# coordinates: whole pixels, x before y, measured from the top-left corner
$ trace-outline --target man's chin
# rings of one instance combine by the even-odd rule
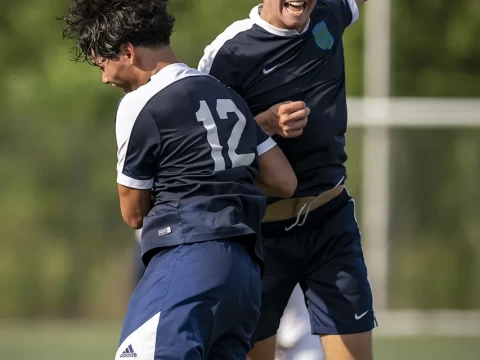
[[[299,32],[303,31],[303,30],[308,22],[308,17],[304,19],[302,18],[295,18],[289,17],[284,20],[285,21],[285,25],[290,29],[294,29],[298,31]]]
[[[307,24],[313,9],[306,7],[301,13],[297,14],[292,13],[288,9],[284,8],[282,12],[283,21],[286,26],[290,29],[302,30]]]

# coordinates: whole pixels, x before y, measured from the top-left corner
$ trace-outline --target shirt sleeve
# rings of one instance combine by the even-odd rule
[[[117,183],[124,186],[136,189],[151,189],[153,185],[154,177],[156,169],[156,156],[159,145],[159,133],[155,122],[152,116],[148,110],[143,109],[137,114],[131,111],[132,107],[128,106],[128,99],[122,101],[117,112],[116,129],[117,144],[118,148],[117,155]]]
[[[339,20],[343,28],[344,29],[352,25],[359,20],[359,10],[355,0],[320,0],[331,9]]]
[[[256,123],[257,141],[257,150],[258,156],[259,156],[267,152],[277,145],[275,141],[257,124]]]

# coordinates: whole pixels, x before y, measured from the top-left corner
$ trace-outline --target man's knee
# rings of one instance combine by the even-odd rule
[[[321,338],[326,360],[373,360],[372,341],[372,332],[368,330],[368,332],[344,335],[322,335]]]
[[[276,341],[276,337],[272,335],[272,337],[256,342],[253,348],[248,355],[248,360],[275,360]]]

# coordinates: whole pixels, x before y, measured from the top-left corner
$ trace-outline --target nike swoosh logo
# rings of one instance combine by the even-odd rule
[[[263,74],[267,75],[268,74],[275,70],[277,68],[282,65],[284,65],[291,62],[292,61],[297,57],[295,56],[285,61],[280,63],[273,67],[269,69],[265,68],[263,70]]]
[[[357,315],[357,312],[355,315],[355,320],[359,320],[363,318],[370,310],[367,310],[367,311],[360,315]]]
[[[281,65],[282,64],[278,64],[272,68],[268,69],[268,71],[265,67],[263,70],[263,74],[267,75],[268,74],[275,70],[277,67]]]

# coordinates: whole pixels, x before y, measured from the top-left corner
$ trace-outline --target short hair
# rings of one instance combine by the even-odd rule
[[[169,0],[73,0],[67,15],[58,19],[66,21],[67,26],[63,32],[63,39],[73,39],[77,42],[74,49],[75,55],[75,61],[85,61],[93,65],[92,53],[101,58],[117,60],[120,54],[121,44],[130,43],[135,46],[150,48],[157,48],[168,46],[175,22],[175,18],[166,11]]]

